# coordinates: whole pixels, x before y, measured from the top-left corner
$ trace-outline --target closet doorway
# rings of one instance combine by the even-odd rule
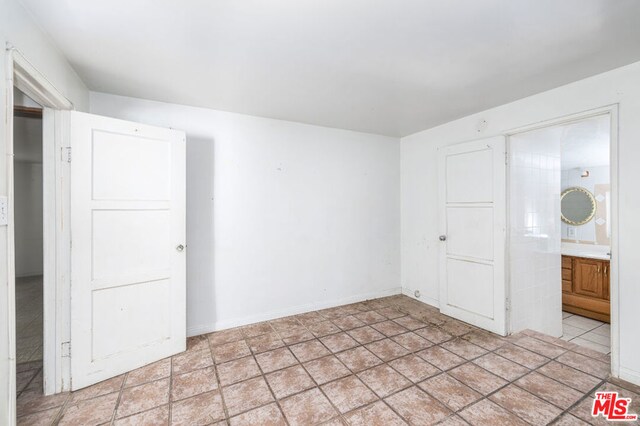
[[[16,390],[18,395],[28,389],[42,390],[43,384],[42,368],[43,364],[43,243],[43,107],[15,87],[14,92],[14,112],[13,116],[14,140],[14,188],[15,260],[16,360]]]

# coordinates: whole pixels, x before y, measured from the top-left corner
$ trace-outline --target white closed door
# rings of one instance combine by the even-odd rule
[[[71,389],[76,390],[185,350],[186,342],[185,212],[185,134],[179,131],[155,127],[78,112],[69,112],[71,216]]]
[[[498,334],[506,335],[506,292],[505,269],[506,219],[506,187],[505,138],[500,136],[444,147],[439,150],[440,254],[440,308],[442,313]]]

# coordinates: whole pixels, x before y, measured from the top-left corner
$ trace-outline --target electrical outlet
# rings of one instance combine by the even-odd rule
[[[576,237],[576,228],[572,226],[568,226],[570,227],[567,227],[567,232],[568,238],[575,239]]]

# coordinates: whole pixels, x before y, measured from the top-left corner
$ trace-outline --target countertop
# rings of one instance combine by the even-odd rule
[[[604,246],[580,244],[566,243],[562,243],[561,253],[564,255],[587,258],[602,260],[610,260],[610,247]]]

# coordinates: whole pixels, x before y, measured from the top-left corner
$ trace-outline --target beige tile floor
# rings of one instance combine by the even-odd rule
[[[18,381],[23,390],[17,400],[18,424],[100,425],[210,425],[429,425],[515,425],[556,423],[565,425],[604,424],[603,418],[591,419],[590,411],[594,391],[601,389],[617,390],[624,396],[633,398],[632,411],[640,411],[640,389],[631,385],[609,379],[609,356],[573,343],[528,331],[506,338],[493,335],[441,314],[435,309],[404,296],[394,296],[314,312],[190,338],[186,352],[76,392],[42,397],[39,362],[19,373]]]
[[[16,278],[16,360],[18,364],[25,362],[42,360],[43,348],[42,349],[43,339],[43,287],[42,276],[32,276],[34,277]]]
[[[566,312],[563,312],[563,334],[562,339],[597,351],[606,354],[610,354],[610,324]]]

